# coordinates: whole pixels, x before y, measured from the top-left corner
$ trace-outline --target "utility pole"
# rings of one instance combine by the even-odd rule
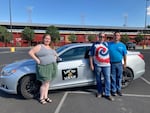
[[[147,27],[147,14],[148,2],[150,0],[146,0],[145,11],[145,30]]]
[[[11,0],[9,0],[9,9],[10,21],[10,28],[12,34],[12,20],[11,7]]]
[[[85,25],[85,17],[82,13],[81,18],[81,24],[84,25]]]
[[[146,47],[146,36],[147,24],[147,13],[148,1],[150,0],[146,0],[145,7],[145,24],[144,29],[145,33],[144,31],[145,36],[144,34],[144,40],[143,49],[147,48]]]
[[[32,7],[28,7],[27,9],[28,13],[28,22],[31,23],[32,23],[32,10],[33,8]]]
[[[13,41],[12,44],[13,42],[13,46],[16,46],[14,44],[14,41],[12,29],[12,19],[11,6],[11,0],[9,0],[9,10],[10,22],[10,29]],[[13,47],[11,49],[12,52],[15,52],[15,48]]]
[[[127,27],[127,23],[128,15],[126,13],[124,16],[124,25],[122,26]]]

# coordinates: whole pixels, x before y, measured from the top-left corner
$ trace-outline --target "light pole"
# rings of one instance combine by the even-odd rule
[[[145,28],[146,30],[147,22],[147,8],[148,4],[147,6],[149,0],[146,0],[145,11]]]
[[[12,20],[11,7],[11,0],[9,0],[9,10],[10,22],[10,29],[12,37],[13,37],[12,28]],[[10,47],[11,52],[15,52],[15,47],[11,47],[11,49]],[[14,38],[12,44],[13,42],[13,46],[14,46]]]
[[[10,28],[12,34],[12,20],[11,7],[11,0],[9,0],[9,10],[10,22]]]
[[[150,0],[146,0],[145,7],[145,28],[144,26],[145,34],[144,32],[145,36],[144,34],[144,40],[143,49],[147,48],[146,47],[146,35],[147,23],[147,13],[148,1]]]

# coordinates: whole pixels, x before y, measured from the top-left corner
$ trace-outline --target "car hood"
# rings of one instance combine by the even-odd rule
[[[35,61],[32,59],[24,59],[26,60],[22,60],[14,62],[10,64],[4,66],[2,70],[7,70],[16,69],[23,66],[31,65],[35,65]]]

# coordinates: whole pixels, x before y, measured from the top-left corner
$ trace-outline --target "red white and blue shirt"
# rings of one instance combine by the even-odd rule
[[[104,67],[105,66],[110,66],[110,59],[109,54],[108,43],[106,42],[96,42],[92,45],[91,49],[89,53],[89,55],[93,57],[94,63],[95,65]]]

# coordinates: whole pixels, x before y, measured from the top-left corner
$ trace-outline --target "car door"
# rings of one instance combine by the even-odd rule
[[[57,89],[57,88],[61,88],[77,86],[81,86],[93,83],[94,77],[92,71],[90,70],[89,63],[88,53],[90,46],[82,46],[80,47],[75,47],[70,49],[66,51],[60,55],[60,58],[62,58],[62,62],[59,62],[58,65],[58,75],[52,82],[52,88]]]

